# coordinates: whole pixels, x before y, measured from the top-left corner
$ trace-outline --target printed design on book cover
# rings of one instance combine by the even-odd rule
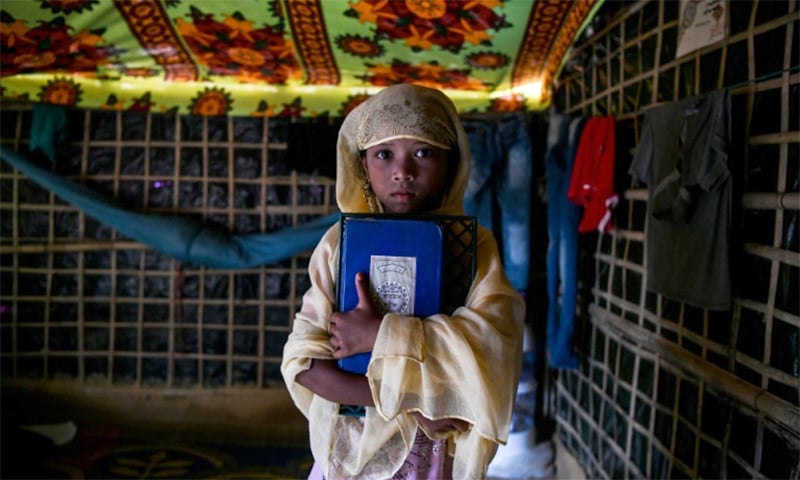
[[[412,315],[414,311],[414,294],[416,286],[416,257],[372,255],[370,259],[370,269],[369,276],[373,292],[374,303],[378,308],[381,315],[392,313],[404,315]]]

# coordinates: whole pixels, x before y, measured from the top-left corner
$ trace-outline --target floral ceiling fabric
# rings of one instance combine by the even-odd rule
[[[0,94],[3,98],[96,109],[169,112],[210,116],[342,116],[380,87],[408,81],[445,90],[462,112],[536,110],[548,104],[548,89],[572,43],[603,0],[73,0],[17,0],[0,3]]]

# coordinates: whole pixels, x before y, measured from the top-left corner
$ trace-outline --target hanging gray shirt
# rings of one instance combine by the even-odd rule
[[[730,141],[730,98],[728,90],[720,90],[654,108],[645,112],[641,138],[629,170],[630,175],[648,186],[646,237],[646,258],[647,288],[666,297],[700,307],[715,310],[729,310],[731,305],[730,233],[732,184],[728,167],[728,149]]]

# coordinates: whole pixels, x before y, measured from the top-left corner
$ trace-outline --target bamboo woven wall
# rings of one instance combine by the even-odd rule
[[[616,228],[608,234],[584,235],[581,248],[588,253],[589,267],[582,273],[583,307],[579,344],[583,361],[580,370],[555,372],[547,405],[566,444],[593,478],[800,478],[800,421],[798,405],[800,390],[800,255],[798,244],[800,141],[800,51],[797,1],[729,1],[729,31],[722,41],[676,59],[679,2],[606,2],[586,38],[576,45],[560,77],[555,110],[574,116],[616,116],[618,144],[617,171],[626,173],[636,147],[644,111],[651,106],[726,87],[731,90],[735,144],[729,166],[741,183],[734,192],[736,261],[735,302],[731,312],[706,311],[667,299],[646,290],[645,239],[647,190],[627,177],[615,215]]]
[[[0,337],[2,341],[0,364],[5,385],[16,380],[64,380],[80,385],[198,388],[283,387],[278,366],[293,316],[308,285],[306,269],[308,252],[274,265],[227,271],[182,263],[117,233],[0,162]],[[53,170],[115,199],[128,209],[200,219],[238,234],[268,232],[295,225],[334,211],[333,182],[328,178],[296,174],[286,156],[288,119],[187,117],[172,114],[69,110],[67,147],[58,152]],[[29,105],[3,105],[0,137],[4,146],[27,152],[32,115]]]

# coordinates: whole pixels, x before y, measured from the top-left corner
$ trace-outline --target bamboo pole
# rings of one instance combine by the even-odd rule
[[[795,210],[800,210],[800,193],[796,192],[759,192],[755,193],[745,193],[742,197],[742,204],[744,208],[763,210],[776,210],[780,209]]]
[[[5,254],[55,253],[76,252],[114,250],[143,250],[151,248],[144,244],[132,241],[92,241],[90,242],[68,243],[44,243],[13,245],[4,245],[0,246],[0,251]]]
[[[592,304],[589,308],[592,322],[600,328],[609,328],[617,332],[622,337],[626,337],[639,345],[656,353],[687,375],[704,382],[712,389],[717,390],[741,405],[770,418],[797,438],[800,438],[800,407],[792,404],[775,396],[766,390],[753,385],[739,378],[727,371],[697,356],[651,331],[646,330],[610,312]]]
[[[780,262],[797,267],[800,267],[800,256],[797,252],[769,246],[751,243],[746,243],[744,246],[744,251],[750,254],[775,261]]]

